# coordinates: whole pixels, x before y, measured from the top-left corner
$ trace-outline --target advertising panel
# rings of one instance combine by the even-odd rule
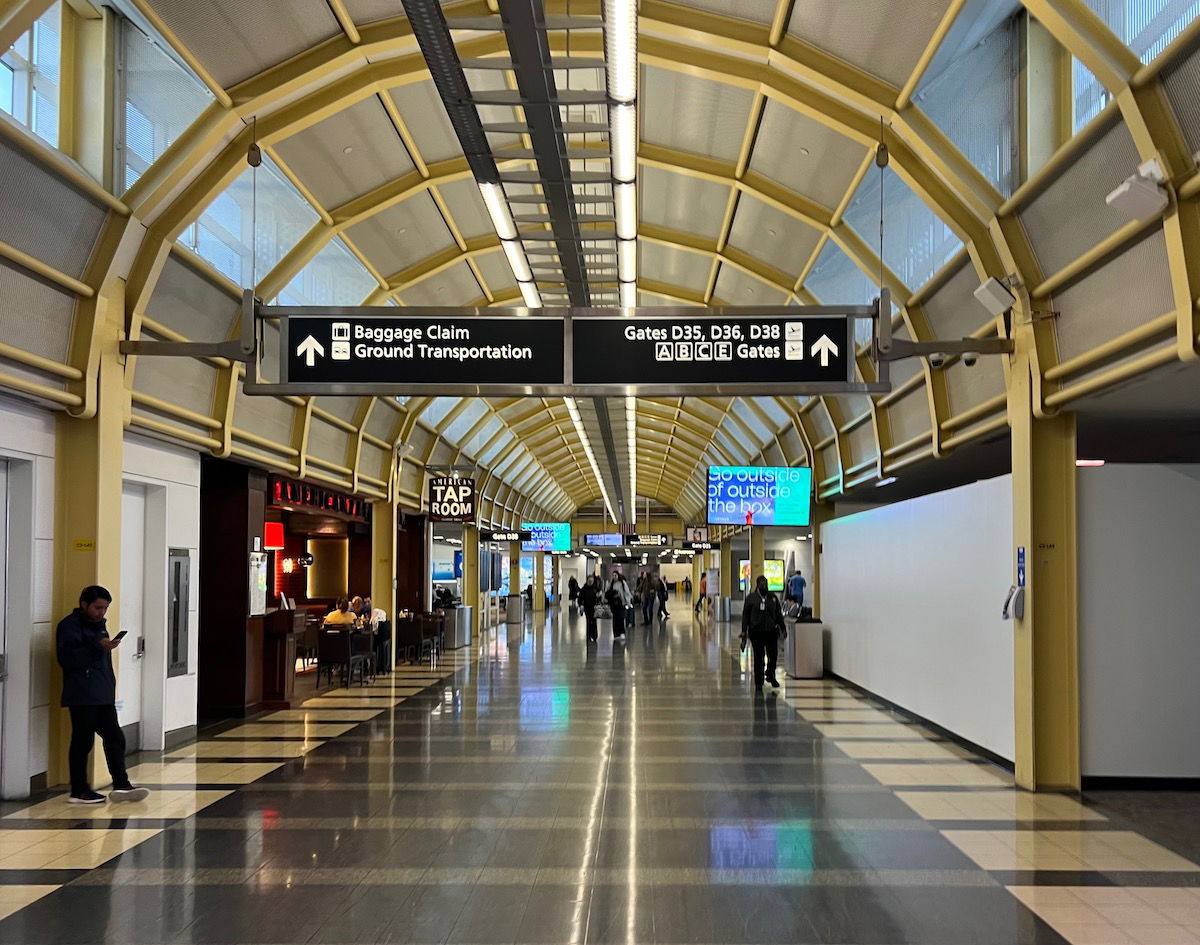
[[[710,466],[708,473],[707,517],[710,524],[803,526],[809,524],[812,486],[811,468],[805,467],[770,467]]]
[[[607,547],[614,547],[623,545],[623,536],[619,533],[601,533],[597,534],[585,534],[584,545]]]
[[[570,524],[565,522],[557,523],[521,523],[521,529],[530,531],[532,535],[531,539],[522,543],[522,551],[542,551],[546,552],[555,551],[571,551],[571,531]]]
[[[775,592],[783,592],[785,583],[785,563],[781,560],[775,560],[769,559],[764,561],[764,573],[768,582],[768,590]]]

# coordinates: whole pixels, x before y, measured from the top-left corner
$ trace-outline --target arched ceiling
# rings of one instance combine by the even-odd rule
[[[844,216],[866,174],[881,130],[900,181],[936,211],[982,276],[1013,271],[1014,246],[990,223],[1004,196],[912,102],[913,92],[941,48],[966,41],[973,25],[1012,14],[1013,0],[694,0],[688,3],[642,0],[639,31],[639,304],[773,304],[861,300],[821,298],[811,277],[822,251],[841,253],[865,273],[879,273],[879,259]],[[398,0],[304,0],[249,4],[236,0],[134,0],[139,11],[212,90],[217,100],[128,193],[124,199],[155,236],[170,241],[242,172],[250,118],[269,156],[316,210],[318,221],[256,286],[263,298],[272,299],[335,238],[356,256],[377,286],[364,301],[427,305],[520,305],[518,287]],[[813,460],[797,417],[807,398],[640,398],[636,404],[637,491],[693,516],[703,508],[702,467],[709,462],[745,463],[773,450],[785,462]],[[558,490],[577,506],[598,498],[608,471],[588,463],[578,431],[561,399],[485,399],[485,411],[462,405],[431,419],[437,430],[474,438],[494,416],[503,422],[477,456],[512,438],[528,449],[529,458],[515,476],[531,495]],[[596,68],[571,70],[576,88],[604,88],[602,36],[594,29],[551,32],[555,56],[596,57]],[[144,308],[163,260],[152,238],[132,268],[129,303],[134,314]],[[490,141],[502,170],[535,170],[524,134],[491,134]],[[504,33],[455,32],[460,58],[506,55]],[[607,134],[571,136],[580,169],[605,166]],[[467,69],[472,90],[516,88],[511,72]],[[496,7],[472,0],[444,6],[447,17],[488,16]],[[547,13],[600,15],[594,0],[554,1]],[[514,106],[486,105],[486,122],[521,122]],[[889,270],[884,275],[901,302],[915,291]],[[625,426],[614,422],[614,438],[628,463]],[[468,430],[451,425],[470,409]],[[597,451],[600,431],[588,432]]]

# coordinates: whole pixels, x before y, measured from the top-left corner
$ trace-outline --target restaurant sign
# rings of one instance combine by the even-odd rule
[[[474,478],[455,476],[432,477],[429,481],[428,500],[431,522],[457,522],[474,523],[476,518],[476,482]]]

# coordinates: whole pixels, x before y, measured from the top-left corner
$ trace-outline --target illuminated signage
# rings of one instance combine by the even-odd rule
[[[743,525],[774,525],[801,526],[809,524],[813,473],[809,467],[770,467],[710,466],[708,473],[707,517],[710,524]]]
[[[522,551],[540,551],[544,552],[557,551],[571,551],[571,531],[569,523],[559,522],[557,523],[521,523],[522,530],[527,529],[532,533],[531,537],[522,543]]]
[[[476,481],[472,478],[450,476],[448,477],[434,477],[429,480],[428,496],[430,520],[437,522],[461,522],[474,523],[476,515]]]
[[[513,542],[520,541],[524,542],[530,540],[532,536],[532,532],[527,530],[520,530],[518,531],[486,531],[481,533],[481,539],[485,541],[500,542]]]

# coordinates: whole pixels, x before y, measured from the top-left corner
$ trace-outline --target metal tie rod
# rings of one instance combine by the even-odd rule
[[[496,56],[490,57],[465,58],[461,60],[461,64],[464,69],[483,70],[512,71],[514,67],[511,57]],[[560,57],[552,60],[551,65],[556,70],[599,69],[603,69],[605,65],[603,58],[571,57]]]
[[[472,92],[472,100],[476,105],[524,106],[530,103],[519,90],[498,89]],[[567,106],[582,105],[607,105],[608,97],[605,90],[584,90],[562,89],[556,91],[556,104]]]
[[[603,29],[602,17],[578,15],[546,15],[544,19],[546,31],[557,31],[579,29]],[[498,15],[475,17],[446,17],[446,24],[450,30],[488,31],[504,31],[503,19]]]
[[[607,134],[609,129],[608,123],[580,121],[565,121],[561,123],[563,134]],[[486,132],[500,134],[529,134],[531,130],[527,123],[521,122],[497,122],[495,123],[484,123],[482,129]]]

